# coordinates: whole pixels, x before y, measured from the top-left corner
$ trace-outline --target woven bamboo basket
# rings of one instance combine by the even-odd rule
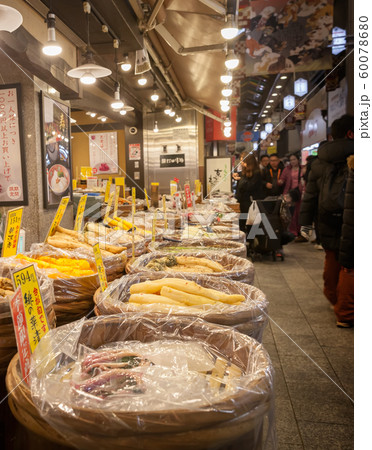
[[[208,322],[232,327],[236,330],[248,335],[262,343],[263,333],[268,321],[267,310],[268,304],[265,294],[254,286],[227,279],[212,277],[201,274],[196,275],[190,274],[154,273],[149,274],[134,274],[125,276],[110,284],[103,295],[99,287],[93,298],[95,305],[94,311],[96,315],[110,315],[130,312],[134,313],[143,312],[161,312],[177,316],[193,316],[201,318]],[[130,295],[130,286],[146,281],[157,280],[165,278],[180,278],[198,283],[202,287],[214,289],[227,294],[237,294],[244,295],[246,299],[242,304],[236,305],[223,304],[216,306],[212,305],[200,309],[192,308],[192,313],[188,307],[182,307],[154,304],[144,306],[128,303]]]
[[[94,348],[113,342],[133,340],[144,342],[168,339],[189,340],[200,340],[219,351],[222,356],[240,368],[244,374],[241,379],[242,388],[224,397],[217,403],[194,409],[186,409],[130,412],[101,410],[73,405],[52,405],[47,412],[46,418],[67,441],[82,449],[89,448],[93,445],[101,449],[140,449],[149,450],[200,449],[217,449],[237,442],[236,449],[256,450],[262,448],[263,420],[272,412],[273,384],[271,362],[265,350],[253,339],[227,328],[205,322],[199,319],[186,318],[176,318],[169,320],[165,315],[155,315],[150,317],[127,314],[123,315],[103,317],[87,320],[84,325],[78,343]],[[6,381],[12,412],[18,420],[32,431],[56,442],[63,443],[58,436],[52,435],[48,426],[43,424],[43,420],[32,402],[30,390],[24,383],[20,389],[12,390],[21,380],[17,354],[9,366]]]
[[[182,252],[172,253],[172,256],[186,256],[198,258],[205,258],[220,263],[224,268],[224,272],[218,272],[208,273],[208,276],[212,276],[218,278],[227,278],[234,281],[239,281],[245,283],[252,284],[254,279],[254,265],[248,259],[239,257],[223,252]],[[126,266],[126,272],[129,274],[143,272],[149,274],[154,273],[154,271],[146,267],[151,260],[158,258],[163,258],[165,255],[161,252],[151,252],[153,253],[146,254],[134,260],[129,260]],[[166,274],[171,272],[165,271],[156,273]],[[177,272],[177,274],[182,274],[182,272]]]

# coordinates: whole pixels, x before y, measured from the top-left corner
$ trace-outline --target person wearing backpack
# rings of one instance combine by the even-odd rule
[[[325,260],[323,277],[324,281],[324,294],[333,307],[339,302],[340,295],[353,296],[351,284],[343,285],[343,276],[340,277],[341,267],[339,260],[340,241],[343,222],[343,218],[346,186],[348,174],[347,158],[354,153],[354,118],[348,114],[332,122],[331,131],[333,141],[328,142],[319,147],[318,158],[313,162],[306,187],[300,210],[300,225],[306,228],[312,227],[313,218],[317,213],[320,242],[325,251]]]

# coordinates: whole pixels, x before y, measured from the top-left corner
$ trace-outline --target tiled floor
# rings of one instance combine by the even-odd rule
[[[269,258],[255,263],[256,271],[255,285],[265,293],[270,303],[269,308],[270,322],[265,331],[263,343],[271,357],[275,371],[276,435],[279,450],[296,449],[353,449],[353,336],[353,329],[338,329],[335,324],[335,317],[322,293],[322,271],[324,252],[317,250],[310,244],[306,243],[297,244],[293,243],[285,247],[285,262],[272,262]]]

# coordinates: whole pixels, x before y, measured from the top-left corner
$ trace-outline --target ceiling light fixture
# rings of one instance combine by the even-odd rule
[[[286,110],[290,110],[294,109],[295,105],[295,97],[291,95],[287,95],[283,100],[283,108]]]
[[[273,124],[271,123],[266,123],[265,126],[265,130],[267,133],[271,133],[273,130]]]
[[[22,22],[23,22],[23,18],[21,14],[18,10],[9,6],[4,5],[0,5],[0,30],[3,31],[13,32],[14,31],[21,26]]]
[[[84,56],[84,64],[81,65],[67,72],[67,75],[72,78],[78,78],[82,83],[87,85],[94,84],[97,78],[105,77],[111,75],[112,71],[102,66],[97,65],[94,61],[92,52],[90,49],[90,41],[89,20],[91,9],[90,3],[87,1],[83,3],[84,12],[86,16],[87,28],[87,43],[86,52]]]
[[[226,127],[231,127],[232,123],[230,118],[228,115],[224,121],[223,125]]]
[[[221,30],[221,34],[224,39],[229,40],[234,39],[237,35],[239,32],[239,30],[235,22],[235,18],[233,14],[228,14],[225,18],[225,24],[223,28]]]
[[[269,134],[265,131],[261,131],[260,134],[260,138],[263,140],[265,140],[268,135]]]
[[[288,78],[286,75],[284,75],[280,77],[280,79],[284,80]]]
[[[231,136],[231,128],[225,128],[223,132],[225,137],[230,138]]]
[[[124,102],[120,99],[120,85],[117,81],[115,84],[114,100],[111,104],[111,108],[115,110],[119,110],[124,106]]]
[[[272,96],[278,96],[278,94],[276,93],[272,93]]]
[[[228,99],[221,99],[220,101],[220,105],[222,106],[227,105],[227,107],[230,103],[230,100]]]
[[[156,120],[154,123],[154,127],[153,130],[156,134],[157,133],[159,132],[158,123]]]
[[[151,98],[151,100],[155,102],[159,100],[159,95],[157,89],[154,89],[152,94],[150,98]]]
[[[170,115],[169,114],[171,111],[171,106],[168,105],[170,104],[166,104],[166,106],[164,110],[164,112],[166,115]]]
[[[177,115],[175,119],[176,122],[179,123],[182,121],[182,117]]]
[[[271,108],[273,106],[271,105],[266,105],[266,108]]]
[[[119,111],[122,116],[123,114],[123,116],[127,114],[127,111],[123,109],[122,109]]]
[[[93,118],[95,118],[97,114],[95,112],[91,112],[89,115]]]
[[[228,97],[231,96],[233,91],[231,86],[229,85],[228,85],[224,87],[221,92],[224,97]]]
[[[275,100],[271,99],[270,98],[269,103],[273,103],[274,101]]]
[[[239,64],[239,58],[235,55],[234,50],[233,51],[232,49],[228,51],[225,60],[225,67],[228,69],[232,70],[236,68]]]
[[[141,76],[137,81],[139,85],[143,86],[147,84],[147,78],[145,76]]]
[[[263,113],[266,113],[264,114],[268,113],[268,110],[264,110]]]
[[[221,105],[221,111],[226,112],[228,112],[230,110],[230,106],[228,105]]]
[[[232,81],[233,77],[231,73],[231,71],[227,70],[229,71],[224,72],[226,73],[220,76],[221,83],[228,84]]]
[[[103,122],[106,122],[107,118],[108,117],[102,116],[101,116],[97,118]]]
[[[48,36],[47,43],[42,50],[45,55],[50,56],[55,56],[59,55],[62,51],[62,47],[60,45],[56,40],[56,33],[55,26],[56,18],[55,14],[49,11],[46,18],[47,26],[47,32]]]
[[[124,54],[124,60],[120,63],[121,65],[121,69],[125,72],[131,71],[132,65],[129,60],[129,56],[128,54]]]
[[[278,85],[274,88],[279,89],[283,88],[282,87],[281,85]]]
[[[175,113],[172,109],[169,113],[169,114],[170,117],[174,117],[175,115]]]
[[[262,114],[261,117],[266,117],[266,115],[264,114]]]
[[[300,78],[294,82],[294,91],[295,95],[297,95],[301,97],[307,93],[308,91],[308,82],[306,79]]]

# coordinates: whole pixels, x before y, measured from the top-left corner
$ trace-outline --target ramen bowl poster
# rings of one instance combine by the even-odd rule
[[[42,124],[42,150],[43,172],[44,200],[44,208],[50,208],[58,206],[62,197],[72,195],[71,164],[70,135],[70,123],[69,119],[70,113],[69,107],[63,103],[43,94],[42,93],[41,98]]]

